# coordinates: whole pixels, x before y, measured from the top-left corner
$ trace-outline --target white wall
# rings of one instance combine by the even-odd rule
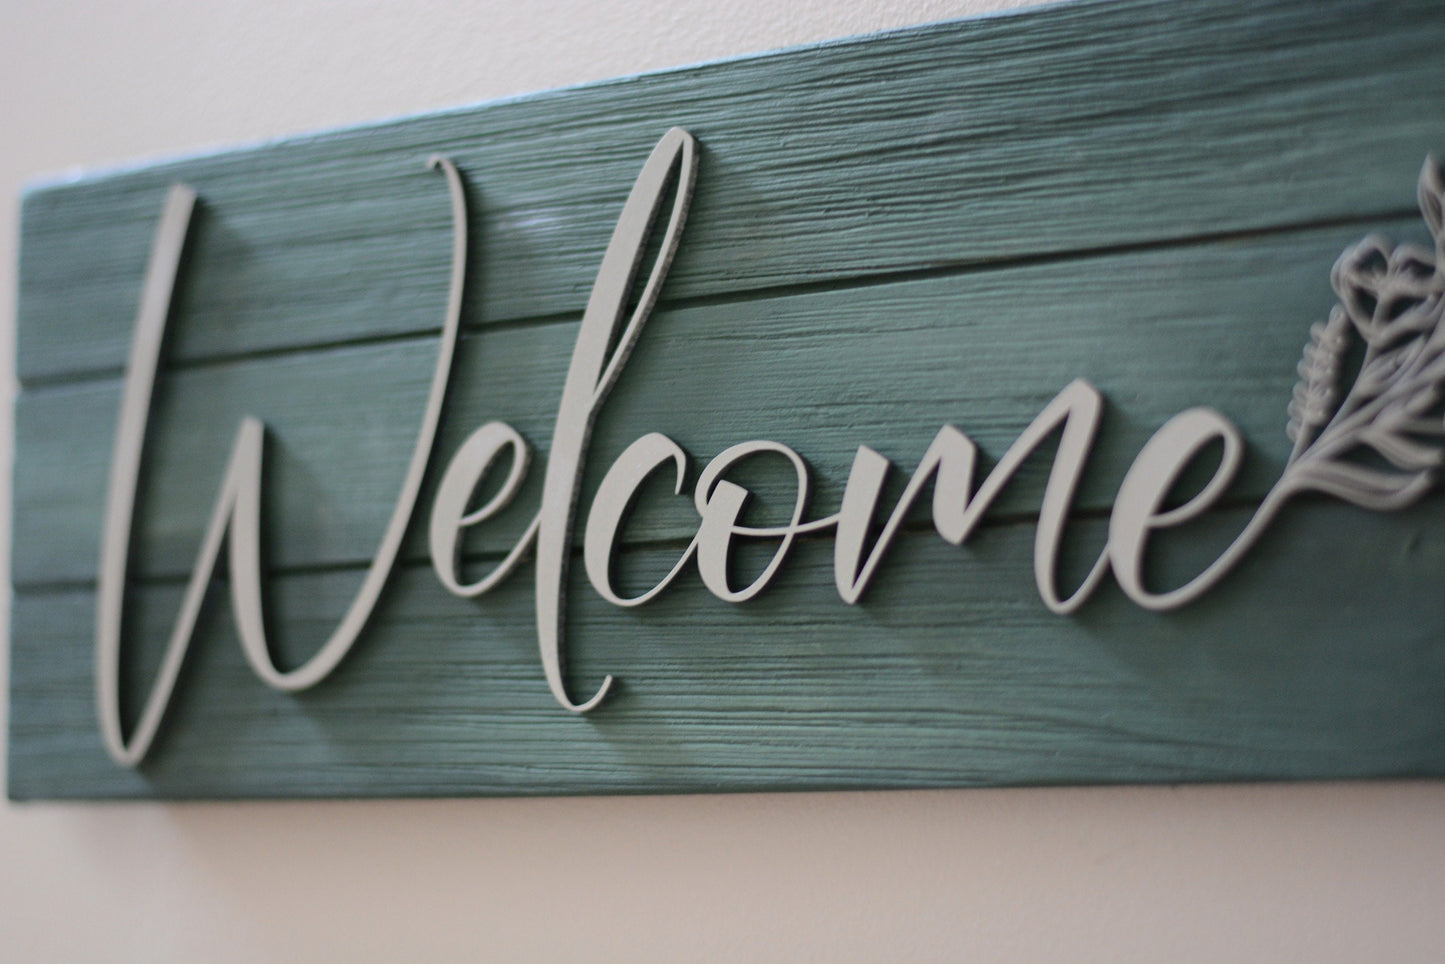
[[[809,960],[1392,961],[1445,959],[1445,784],[990,791],[657,798],[210,805],[5,805],[0,811],[0,960],[256,961],[261,960]],[[228,144],[999,7],[1001,0],[532,0],[526,2],[271,0],[225,2],[0,0],[0,305],[12,353],[18,196],[22,181],[43,173]]]

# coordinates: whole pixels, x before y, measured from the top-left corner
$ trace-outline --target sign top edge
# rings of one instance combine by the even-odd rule
[[[451,106],[403,113],[372,119],[230,143],[217,143],[110,163],[80,165],[30,177],[22,184],[21,199],[53,191],[97,184],[226,155],[254,153],[282,146],[291,146],[334,137],[368,133],[418,121],[439,120],[475,112],[537,102],[729,66],[765,62],[781,57],[827,52],[883,42],[910,42],[940,33],[996,26],[1002,21],[1045,18],[1090,11],[1136,9],[1142,6],[1166,7],[1180,0],[1028,0],[1027,5],[993,9],[961,16],[720,57],[484,99]]]

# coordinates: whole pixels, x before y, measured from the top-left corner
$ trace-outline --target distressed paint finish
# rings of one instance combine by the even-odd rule
[[[945,420],[961,426],[995,459],[1064,383],[1086,376],[1112,403],[1080,496],[1079,559],[1098,551],[1106,510],[1135,451],[1166,418],[1191,404],[1217,407],[1241,426],[1251,447],[1232,505],[1168,540],[1179,584],[1236,533],[1290,452],[1282,427],[1301,345],[1332,304],[1328,270],[1343,247],[1369,231],[1419,238],[1412,193],[1421,158],[1445,152],[1445,99],[1438,96],[1445,13],[1436,3],[1079,3],[637,78],[36,189],[25,198],[21,270],[9,793],[13,796],[217,796],[538,793],[1332,777],[1445,773],[1445,536],[1439,495],[1396,517],[1313,501],[1292,505],[1252,558],[1210,599],[1165,616],[1135,610],[1112,585],[1074,618],[1052,616],[1031,589],[1028,548],[1048,458],[1035,458],[965,549],[948,548],[923,524],[908,531],[860,607],[842,605],[830,584],[827,539],[805,539],[773,589],[742,607],[717,602],[691,574],[663,599],[631,611],[607,606],[572,566],[570,676],[581,694],[615,671],[622,687],[607,705],[580,719],[553,703],[536,661],[528,572],[474,602],[449,597],[425,567],[425,511],[418,513],[374,622],[336,676],[302,695],[270,692],[248,673],[217,589],[152,758],[136,773],[106,759],[91,704],[95,564],[120,376],[152,230],[168,183],[184,178],[202,197],[159,389],[133,556],[131,693],[144,692],[241,415],[262,417],[272,433],[267,506],[280,665],[300,664],[354,595],[404,473],[436,351],[450,256],[447,197],[421,165],[435,151],[452,156],[468,182],[474,240],[457,366],[420,506],[428,507],[444,461],[481,421],[507,420],[537,449],[536,465],[513,510],[467,541],[468,567],[494,562],[535,511],[558,398],[587,289],[636,168],[669,125],[690,127],[704,151],[693,210],[660,306],[599,419],[582,489],[584,510],[611,459],[643,432],[665,431],[701,462],[744,438],[777,438],[808,458],[818,487],[812,516],[835,510],[855,446],[867,443],[910,468]],[[689,536],[697,515],[657,484],[628,529],[620,580],[649,586]],[[761,479],[765,507],[779,517],[791,496]]]

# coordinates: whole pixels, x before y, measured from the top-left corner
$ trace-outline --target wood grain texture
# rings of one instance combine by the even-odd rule
[[[14,797],[192,797],[611,792],[1445,775],[1445,524],[1439,495],[1392,517],[1313,500],[1293,505],[1247,564],[1202,603],[1165,616],[1138,611],[1112,586],[1074,618],[1051,616],[1033,590],[1029,553],[1048,450],[1033,459],[964,550],[941,544],[920,514],[861,606],[843,605],[832,586],[828,538],[805,539],[774,590],[741,607],[717,602],[690,573],[675,591],[636,611],[607,607],[576,572],[569,592],[571,677],[582,689],[615,672],[624,689],[597,713],[574,718],[549,697],[535,651],[529,568],[477,603],[448,597],[425,566],[423,519],[415,519],[394,582],[357,650],[332,679],[299,696],[269,692],[244,667],[218,585],[154,756],[136,773],[106,760],[92,708],[94,578],[120,377],[150,240],[167,184],[182,178],[201,194],[153,417],[133,557],[126,700],[144,692],[242,415],[267,422],[269,590],[282,665],[298,664],[343,611],[386,523],[419,422],[445,303],[450,236],[445,185],[423,165],[433,152],[453,157],[468,181],[473,245],[459,354],[419,518],[447,457],[476,425],[499,418],[521,430],[538,455],[516,507],[468,539],[469,566],[489,565],[518,536],[534,509],[577,320],[623,198],[653,142],[672,124],[691,128],[704,148],[695,205],[662,301],[596,426],[582,506],[617,453],[648,430],[673,436],[700,466],[734,442],[767,437],[796,447],[814,470],[813,516],[834,511],[856,446],[867,443],[909,471],[942,423],[958,424],[994,459],[1065,383],[1086,376],[1111,402],[1069,543],[1081,559],[1102,546],[1103,517],[1136,450],[1174,412],[1209,404],[1239,424],[1251,447],[1227,507],[1166,542],[1158,578],[1178,584],[1238,531],[1288,455],[1284,413],[1307,331],[1333,304],[1328,272],[1342,248],[1370,231],[1421,240],[1412,194],[1421,159],[1445,152],[1445,102],[1438,94],[1445,9],[1432,0],[1247,3],[1242,0],[1114,0],[1077,3],[645,76],[38,187],[23,202],[16,434],[9,793]],[[658,484],[628,528],[621,577],[642,587],[691,536],[697,514]],[[776,464],[748,472],[766,515],[792,500]]]
[[[763,604],[734,606],[715,600],[693,579],[646,608],[616,611],[573,578],[571,676],[580,691],[615,673],[623,687],[605,708],[582,718],[557,708],[538,670],[528,579],[524,575],[481,601],[461,601],[439,591],[429,570],[410,566],[398,573],[366,640],[330,681],[303,695],[272,692],[251,677],[217,598],[154,756],[137,774],[110,765],[93,731],[89,594],[77,591],[22,594],[15,607],[11,793],[17,796],[320,796],[366,794],[564,793],[1438,775],[1445,767],[1445,672],[1437,584],[1445,543],[1436,505],[1381,519],[1333,504],[1292,512],[1230,583],[1187,612],[1163,617],[1138,610],[1112,587],[1075,619],[1053,617],[1038,601],[1028,576],[1031,525],[1006,526],[960,551],[925,533],[903,540],[865,605],[848,608],[834,596],[826,540],[803,545]],[[283,665],[301,661],[345,606],[361,575],[349,572],[282,577],[273,584]],[[180,591],[157,588],[136,593],[138,638],[156,642]],[[1179,579],[1207,557],[1208,538],[1180,538],[1162,560],[1160,580]],[[1101,526],[1085,523],[1074,536],[1081,545],[1101,545]],[[1220,528],[1242,526],[1242,512],[1218,517]]]
[[[166,185],[181,178],[199,189],[205,212],[194,240],[195,266],[180,305],[191,322],[176,338],[176,358],[207,357],[439,327],[448,251],[446,192],[423,165],[432,152],[450,155],[470,180],[477,238],[467,316],[472,323],[580,312],[619,207],[647,151],[668,126],[687,126],[703,144],[702,173],[684,247],[670,275],[667,299],[688,299],[951,265],[1026,258],[1412,210],[1414,176],[1445,122],[1438,86],[1443,14],[1435,1],[1290,0],[1265,6],[1202,0],[1102,0],[670,72],[290,141],[33,191],[23,209],[21,378],[121,367],[149,235]]]

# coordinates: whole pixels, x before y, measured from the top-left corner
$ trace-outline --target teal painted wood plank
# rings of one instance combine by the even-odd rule
[[[582,505],[587,505],[606,468],[632,440],[651,430],[669,434],[694,455],[693,480],[709,458],[737,442],[765,437],[796,446],[815,470],[814,515],[835,511],[857,445],[873,445],[910,471],[943,422],[954,422],[996,459],[1057,391],[1077,377],[1087,377],[1114,401],[1080,496],[1082,510],[1106,508],[1141,444],[1170,416],[1193,405],[1214,405],[1242,426],[1253,448],[1234,498],[1257,499],[1273,483],[1288,451],[1284,416],[1310,323],[1325,318],[1334,298],[1327,278],[1334,258],[1363,232],[1346,227],[1026,266],[657,312],[598,423]],[[238,423],[250,413],[270,428],[268,496],[271,559],[285,569],[369,560],[392,508],[416,432],[437,346],[435,336],[181,368],[165,376],[154,422],[133,570],[140,575],[175,576],[189,572]],[[94,579],[119,385],[115,378],[27,390],[18,404],[14,578],[19,586]],[[576,324],[554,324],[474,331],[462,341],[430,483],[467,434],[487,420],[507,420],[533,444],[538,461],[513,511],[483,527],[468,544],[472,552],[501,552],[516,540],[540,501],[540,483]],[[629,539],[687,538],[697,524],[689,499],[675,509],[652,509],[627,530]],[[1036,512],[1048,456],[1037,458],[997,503],[998,516]],[[760,496],[791,505],[778,464],[757,466]],[[1400,237],[1420,235],[1417,219],[1375,226]],[[406,557],[425,558],[424,527],[416,524]],[[649,506],[669,503],[660,490]]]
[[[21,593],[16,599],[10,762],[11,796],[292,796],[628,792],[1445,775],[1445,613],[1437,600],[1445,537],[1438,502],[1383,517],[1331,503],[1296,505],[1227,585],[1189,611],[1163,616],[1143,612],[1109,589],[1073,619],[1049,615],[1034,595],[1027,564],[1031,525],[992,530],[961,551],[926,533],[905,537],[865,603],[849,608],[833,595],[827,540],[805,540],[763,604],[735,606],[714,600],[692,576],[653,604],[626,612],[606,605],[573,578],[571,676],[580,690],[614,672],[623,687],[608,705],[583,718],[557,708],[540,674],[533,638],[529,571],[476,603],[448,597],[419,567],[400,571],[368,635],[336,676],[306,694],[277,694],[250,677],[217,598],[155,754],[137,773],[112,766],[102,752],[90,704],[89,592]],[[283,666],[303,658],[355,590],[356,573],[278,578],[273,592],[285,629],[277,649]],[[1190,576],[1244,515],[1222,512],[1214,528],[1165,540],[1159,575],[1164,584]],[[175,589],[137,592],[139,638],[154,640],[174,605]],[[1090,523],[1074,536],[1085,550],[1102,543],[1101,527]]]
[[[148,238],[164,185],[181,177],[199,188],[204,204],[195,240],[197,270],[180,296],[186,314],[201,323],[176,338],[177,357],[202,358],[424,330],[437,326],[447,250],[446,192],[421,166],[437,150],[453,156],[469,178],[476,245],[467,315],[474,322],[542,317],[579,311],[620,203],[648,149],[666,127],[685,124],[700,138],[704,152],[695,211],[666,296],[683,300],[876,275],[1403,212],[1422,156],[1441,147],[1445,105],[1437,96],[1445,11],[1435,0],[1294,0],[1264,6],[1233,0],[1111,0],[1073,4],[675,71],[296,140],[35,190],[24,205],[18,365],[25,380],[120,368]]]
[[[794,445],[814,467],[816,516],[834,509],[856,445],[874,445],[909,470],[943,421],[959,424],[994,458],[1067,381],[1090,377],[1112,401],[1069,542],[1073,575],[1103,544],[1104,515],[1128,460],[1161,421],[1191,405],[1214,405],[1243,427],[1249,466],[1226,507],[1165,540],[1153,577],[1182,583],[1237,532],[1283,462],[1285,408],[1308,327],[1330,310],[1329,269],[1341,248],[1372,229],[1420,240],[1412,192],[1422,156],[1445,151],[1445,104],[1436,99],[1445,10],[1433,2],[1108,0],[751,58],[311,137],[33,190],[23,208],[8,793],[14,796],[239,796],[606,792],[1445,775],[1445,611],[1436,588],[1445,563],[1440,496],[1389,517],[1309,499],[1291,505],[1251,559],[1205,600],[1173,614],[1143,613],[1111,586],[1073,618],[1051,616],[1032,588],[1030,545],[1045,458],[1037,458],[964,550],[944,546],[919,517],[860,607],[836,599],[826,538],[804,539],[774,589],[747,606],[718,603],[689,572],[674,591],[638,610],[608,607],[574,570],[569,595],[570,679],[582,690],[611,672],[623,680],[616,698],[585,718],[565,712],[548,693],[537,654],[529,568],[479,603],[447,596],[426,567],[416,531],[362,643],[332,679],[299,696],[269,691],[253,678],[237,651],[221,586],[215,587],[170,721],[140,773],[118,769],[103,754],[92,707],[94,566],[122,362],[160,197],[175,178],[191,181],[203,197],[175,310],[134,554],[124,689],[131,716],[153,669],[238,419],[249,413],[269,422],[268,597],[280,664],[299,665],[342,612],[381,533],[416,429],[446,294],[449,225],[445,189],[421,164],[434,151],[454,156],[468,180],[473,238],[463,340],[431,475],[476,424],[499,417],[521,428],[540,456],[515,511],[471,540],[472,565],[496,559],[531,513],[578,316],[624,195],[661,130],[682,123],[702,140],[702,172],[689,226],[658,310],[597,426],[583,504],[613,456],[642,431],[667,431],[701,464],[731,443],[762,436]],[[616,568],[627,587],[648,585],[683,547],[696,514],[652,488]],[[787,494],[765,465],[749,477],[774,511]]]

